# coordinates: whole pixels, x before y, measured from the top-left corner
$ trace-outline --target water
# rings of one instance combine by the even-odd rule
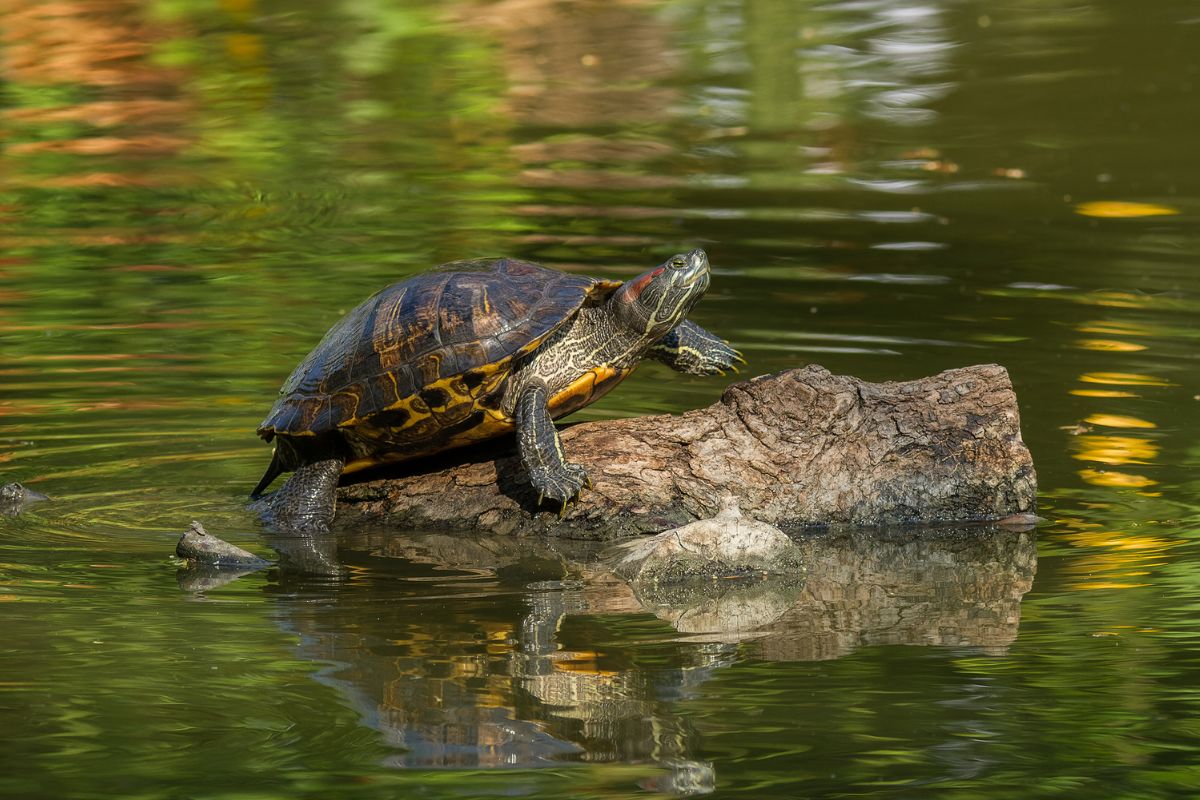
[[[181,0],[79,6],[10,0],[5,7],[0,214],[0,482],[19,480],[55,498],[0,523],[0,724],[0,794],[10,797],[609,797],[710,792],[727,797],[1189,797],[1200,791],[1200,571],[1200,405],[1197,254],[1200,17],[1192,3],[793,2],[437,3],[338,4]],[[339,554],[351,573],[338,582],[268,570],[199,592],[167,557],[189,520],[264,555],[271,553],[243,504],[270,451],[252,435],[284,377],[334,320],[376,288],[439,261],[501,253],[603,276],[626,277],[696,245],[715,263],[714,285],[693,318],[735,341],[757,375],[813,362],[872,380],[908,379],[971,363],[1001,362],[1011,371],[1040,480],[1042,529],[977,539],[862,535],[813,544],[808,583],[763,604],[761,636],[694,630],[586,569],[573,546],[405,531],[348,533]],[[577,419],[682,410],[712,402],[726,381],[677,377],[651,365]]]

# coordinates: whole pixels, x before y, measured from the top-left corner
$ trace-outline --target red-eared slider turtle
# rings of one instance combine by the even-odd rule
[[[9,515],[16,515],[28,505],[35,502],[45,501],[50,499],[47,495],[28,489],[19,483],[14,482],[0,486],[0,514]]]
[[[583,468],[566,460],[553,420],[597,400],[630,374],[644,357],[654,358],[681,372],[706,375],[732,368],[741,355],[718,337],[683,319],[709,286],[709,262],[703,249],[675,256],[632,281],[622,283],[565,273],[515,259],[457,261],[386,287],[343,317],[290,375],[258,434],[276,445],[272,461],[252,496],[269,522],[283,527],[320,530],[331,522],[338,475],[383,463],[407,460],[516,431],[521,460],[540,499],[551,498],[564,507],[589,481]],[[282,488],[263,498],[262,493],[280,473],[295,471]]]

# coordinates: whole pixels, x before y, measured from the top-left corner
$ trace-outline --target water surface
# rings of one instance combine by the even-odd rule
[[[1200,280],[1198,276],[1200,16],[1192,4],[924,2],[410,2],[322,4],[279,0],[152,0],[91,6],[11,0],[3,5],[0,217],[0,482],[19,480],[56,498],[0,523],[0,723],[0,794],[13,797],[630,797],[653,793],[759,797],[1188,797],[1200,788],[1200,575],[1194,566],[1200,522]],[[361,530],[342,537],[345,580],[304,578],[276,568],[199,590],[167,557],[189,520],[261,554],[272,552],[243,503],[270,456],[253,434],[286,374],[340,315],[377,288],[444,260],[502,254],[620,279],[698,245],[709,250],[715,280],[692,318],[732,339],[756,375],[811,363],[872,380],[904,380],[971,363],[1001,362],[1011,373],[1040,478],[1042,529],[982,536],[853,534],[812,543],[808,581],[752,597],[761,631],[731,633],[588,572],[572,545]],[[685,379],[651,364],[577,420],[682,410],[711,403],[730,379]]]

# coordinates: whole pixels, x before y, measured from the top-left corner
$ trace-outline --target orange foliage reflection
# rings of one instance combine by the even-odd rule
[[[22,176],[9,174],[6,179],[13,184],[50,187],[139,186],[155,183],[156,159],[173,156],[190,145],[191,138],[181,131],[191,108],[181,88],[183,72],[154,63],[152,57],[159,44],[176,33],[176,28],[147,19],[145,4],[128,0],[40,2],[36,0],[0,0],[4,23],[0,38],[0,78],[21,89],[22,105],[0,113],[7,154],[36,163]],[[55,162],[54,174],[46,175],[44,155],[65,154],[82,157],[78,164]],[[98,169],[96,158],[123,158],[118,166],[108,162]]]

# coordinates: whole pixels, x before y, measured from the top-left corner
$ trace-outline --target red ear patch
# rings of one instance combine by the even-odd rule
[[[648,284],[666,270],[666,266],[662,266],[637,278],[629,284],[629,290],[633,297],[638,297]]]

